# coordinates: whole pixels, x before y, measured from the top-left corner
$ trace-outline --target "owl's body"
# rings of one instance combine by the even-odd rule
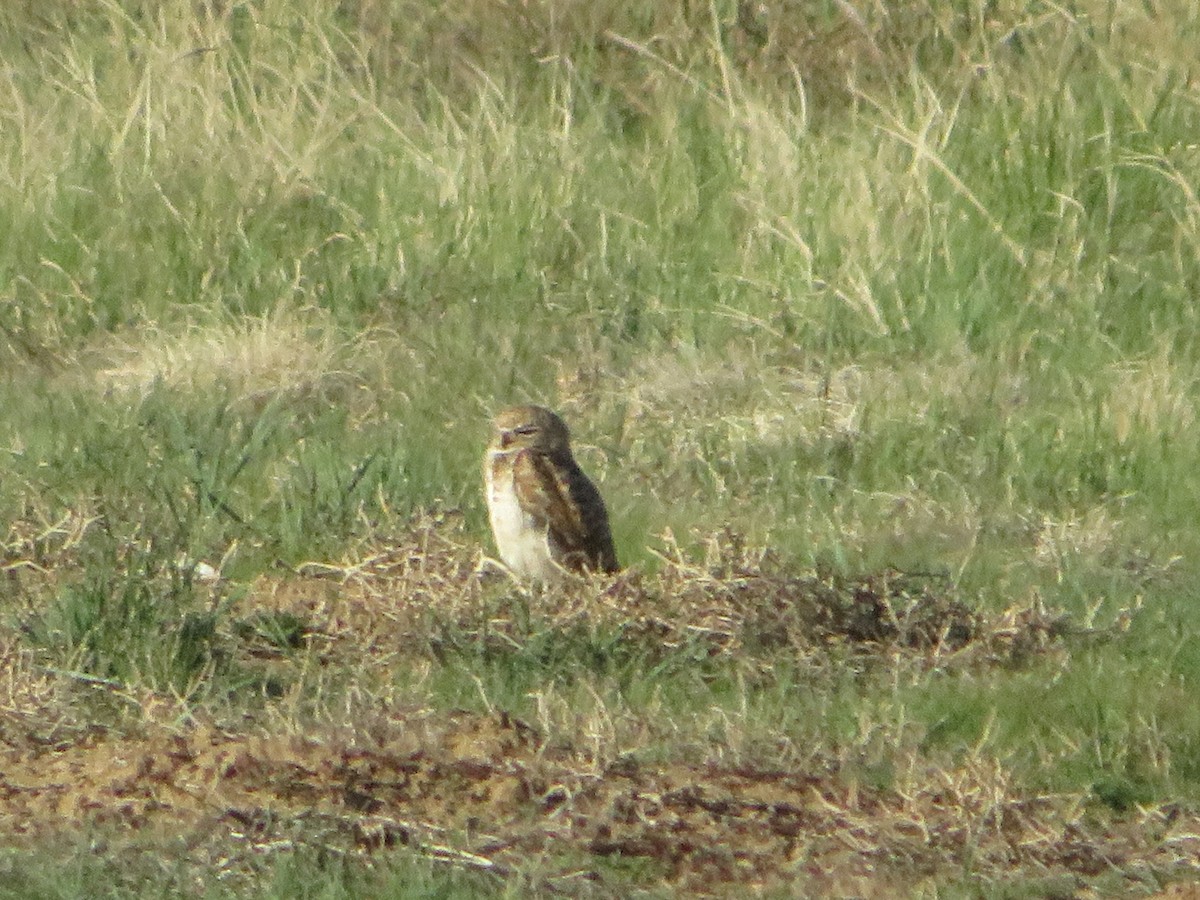
[[[572,457],[566,425],[552,410],[535,406],[519,406],[504,410],[493,419],[494,436],[483,463],[490,523],[501,558],[517,576],[546,581],[563,570],[615,572],[619,569],[603,498]]]

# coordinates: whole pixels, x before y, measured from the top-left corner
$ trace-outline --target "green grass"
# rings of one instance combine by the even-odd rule
[[[220,879],[169,861],[182,848],[166,845],[153,854],[126,847],[65,846],[53,848],[54,856],[43,850],[25,850],[7,853],[0,860],[0,871],[5,875],[0,894],[6,900],[71,900],[88,896],[118,897],[175,896],[214,898],[252,897],[327,900],[367,896],[384,896],[398,900],[434,900],[438,898],[516,896],[505,892],[494,877],[438,869],[437,865],[400,853],[367,867],[314,847],[296,847],[256,860],[231,861]]]
[[[573,716],[610,719],[613,752],[702,759],[714,749],[793,765],[803,745],[883,778],[910,752],[937,765],[987,755],[1027,791],[1076,791],[1119,815],[1139,805],[1200,801],[1197,638],[1200,352],[1200,108],[1189,76],[1200,17],[1189,2],[1146,2],[860,3],[861,23],[837,3],[575,4],[171,3],[13,4],[0,13],[4,103],[0,105],[0,522],[13,575],[0,614],[51,669],[182,697],[230,717],[282,693],[315,716],[355,693],[360,673],[307,670],[296,619],[256,619],[241,603],[257,578],[314,560],[340,565],[426,508],[461,512],[471,538],[490,549],[477,472],[490,410],[525,399],[561,408],[608,500],[621,559],[650,573],[675,552],[701,565],[725,526],[797,571],[937,573],[971,606],[991,613],[1036,600],[1103,631],[1133,609],[1130,627],[1068,640],[1055,654],[965,671],[865,665],[831,648],[799,661],[764,649],[736,662],[691,648],[649,650],[625,634],[526,621],[516,648],[455,623],[432,622],[427,666],[388,688],[362,674],[363,690],[441,709],[500,707],[569,733]],[[246,671],[234,650],[251,632],[274,640],[301,673],[277,683]],[[223,562],[224,595],[200,591],[183,561]],[[10,896],[71,896],[67,875]],[[432,876],[426,897],[486,890]],[[318,897],[368,891],[320,874]],[[488,599],[505,616],[520,599],[498,588]],[[18,560],[52,573],[35,585]],[[123,896],[119,872],[99,872]]]

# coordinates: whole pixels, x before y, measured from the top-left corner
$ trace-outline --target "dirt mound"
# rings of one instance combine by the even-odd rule
[[[743,656],[789,647],[802,656],[833,643],[857,647],[864,655],[909,651],[932,659],[939,665],[955,661],[1002,660],[1050,648],[1071,629],[1067,617],[1034,601],[989,615],[974,609],[958,595],[948,576],[890,570],[856,577],[793,571],[770,551],[748,549],[739,534],[725,531],[710,538],[706,560],[697,564],[675,549],[652,575],[631,569],[612,579],[571,579],[533,591],[515,583],[462,542],[461,523],[454,517],[431,517],[417,524],[402,540],[366,547],[359,559],[345,566],[307,565],[294,577],[264,579],[255,587],[256,606],[322,623],[317,630],[328,640],[344,634],[376,651],[430,646],[448,635],[488,635],[511,646],[521,644],[534,632],[610,634],[652,656],[688,646],[706,655]]]

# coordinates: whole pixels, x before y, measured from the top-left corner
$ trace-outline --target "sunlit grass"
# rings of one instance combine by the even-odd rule
[[[513,710],[565,740],[590,741],[596,759],[717,759],[799,766],[819,756],[896,787],[904,769],[987,758],[1026,790],[1075,791],[1113,811],[1198,797],[1200,758],[1186,699],[1200,687],[1189,585],[1196,575],[1200,260],[1200,108],[1188,73],[1200,17],[1189,3],[959,4],[636,4],[340,4],[146,4],[16,4],[0,13],[0,228],[0,524],[13,644],[35,654],[9,666],[14,698],[44,692],[48,676],[105,690],[104,721],[136,720],[138,690],[171,694],[188,716],[236,717],[267,702],[266,720],[297,731],[359,704]],[[685,647],[645,654],[621,631],[574,631],[534,615],[514,648],[431,619],[420,659],[399,675],[391,662],[328,670],[302,643],[308,618],[255,618],[263,582],[316,564],[345,575],[421,509],[460,517],[469,540],[490,553],[477,471],[490,411],[526,399],[559,408],[610,506],[620,558],[646,574],[682,560],[702,571],[736,535],[797,573],[919,572],[989,614],[1044,605],[1064,613],[1079,639],[1050,655],[981,670],[862,665],[833,648],[797,662],[760,648],[733,662]],[[288,660],[288,675],[262,678],[238,653],[252,638]],[[485,590],[487,621],[521,615],[523,593]],[[200,561],[224,578],[214,587],[193,582]]]

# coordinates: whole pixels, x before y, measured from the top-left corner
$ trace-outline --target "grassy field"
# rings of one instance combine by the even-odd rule
[[[1189,0],[628,2],[25,1],[0,7],[0,801],[0,897],[314,897],[792,895],[886,897],[1146,896],[1200,877],[1200,420],[1200,86],[1194,73],[1200,9]],[[581,462],[606,494],[624,574],[533,590],[495,572],[478,474],[490,412],[516,401],[552,405],[571,423]]]

